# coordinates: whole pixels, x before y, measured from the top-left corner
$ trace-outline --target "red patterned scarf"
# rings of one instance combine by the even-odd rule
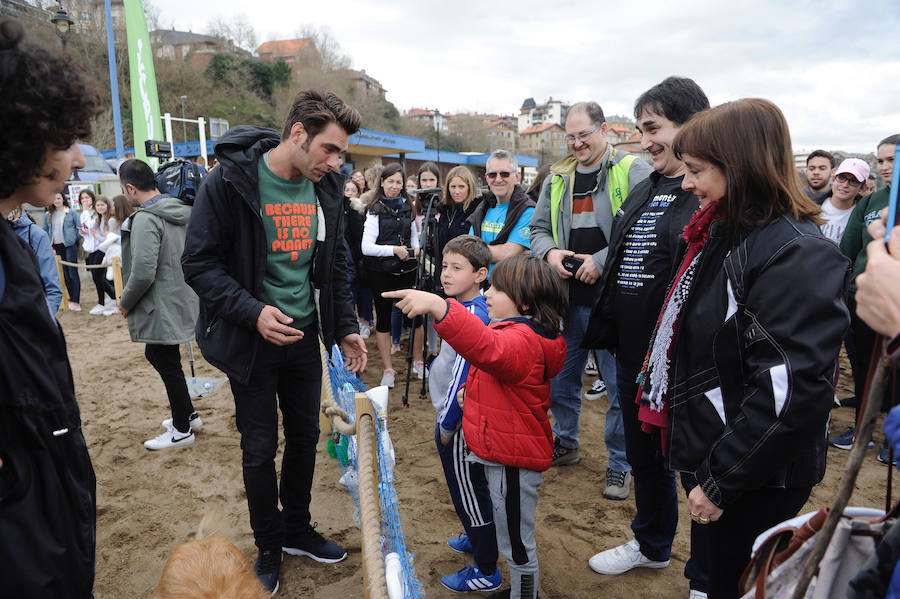
[[[667,436],[668,410],[667,396],[671,372],[671,361],[683,308],[687,301],[706,240],[713,222],[724,217],[724,210],[719,202],[712,202],[695,212],[684,231],[683,236],[688,245],[684,258],[670,285],[662,308],[638,379],[639,389],[635,402],[639,404],[638,418],[645,433],[660,432],[662,450],[665,455]]]

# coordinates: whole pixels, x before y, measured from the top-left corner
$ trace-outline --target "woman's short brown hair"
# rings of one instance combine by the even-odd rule
[[[821,225],[820,208],[803,193],[796,174],[788,125],[780,109],[773,103],[764,99],[753,98],[734,101],[697,113],[677,132],[672,148],[679,159],[685,154],[708,161],[721,170],[726,178],[726,192],[723,201],[732,241],[739,239],[742,231],[761,226],[789,214],[798,219],[809,219]]]

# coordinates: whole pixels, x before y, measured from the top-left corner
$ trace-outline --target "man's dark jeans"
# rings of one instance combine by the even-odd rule
[[[182,367],[179,345],[169,345],[147,344],[145,348],[145,357],[159,374],[164,384],[169,402],[173,423],[176,429],[184,433],[190,430],[189,419],[194,410]]]
[[[255,542],[259,549],[281,549],[286,539],[305,531],[310,522],[311,489],[316,457],[316,447],[319,435],[319,413],[322,370],[316,324],[303,328],[304,337],[293,344],[279,347],[264,341],[260,343],[250,381],[245,385],[232,380],[231,385],[236,407],[236,423],[241,436],[243,476]],[[278,443],[278,406],[282,413],[285,441],[281,473],[280,499],[283,513],[278,508],[279,493],[275,467],[275,460]]]
[[[632,522],[632,529],[644,556],[655,561],[669,560],[678,519],[678,500],[674,472],[667,470],[662,453],[659,434],[650,435],[642,431],[638,416],[636,373],[628,373],[620,364],[617,368],[617,382],[621,409],[623,415],[627,461],[631,465],[634,484],[634,493],[637,513]],[[684,570],[685,577],[689,579],[691,589],[705,591],[707,583],[706,530],[691,522],[691,553]],[[697,483],[692,475],[682,474],[682,485],[687,495]]]

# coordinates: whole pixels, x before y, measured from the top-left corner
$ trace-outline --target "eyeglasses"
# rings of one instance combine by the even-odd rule
[[[582,132],[575,135],[566,135],[564,138],[567,144],[572,145],[574,144],[576,140],[583,142],[591,135],[602,127],[602,124],[588,131]]]
[[[509,171],[499,171],[497,172],[487,172],[486,177],[491,180],[495,180],[498,176],[503,179],[506,179],[510,177],[512,173]]]
[[[862,185],[856,178],[849,174],[845,173],[842,173],[836,176],[835,175],[835,180],[848,184],[855,185]]]

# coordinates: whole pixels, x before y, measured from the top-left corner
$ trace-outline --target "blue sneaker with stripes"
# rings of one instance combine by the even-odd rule
[[[454,574],[443,576],[441,580],[442,585],[448,589],[457,592],[484,591],[490,591],[499,588],[502,578],[498,568],[492,575],[484,575],[476,565],[467,565]]]
[[[466,532],[462,532],[458,537],[449,539],[447,542],[448,546],[453,550],[459,553],[473,553],[473,548],[471,542],[468,537]]]

